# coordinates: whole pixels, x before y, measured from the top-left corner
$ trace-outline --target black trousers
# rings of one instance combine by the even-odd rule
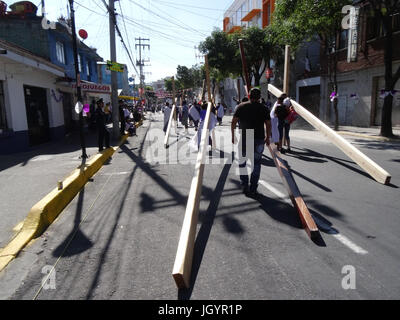
[[[99,150],[103,150],[104,145],[105,143],[106,148],[109,148],[110,146],[110,135],[108,131],[105,127],[102,127],[98,129],[98,144]]]

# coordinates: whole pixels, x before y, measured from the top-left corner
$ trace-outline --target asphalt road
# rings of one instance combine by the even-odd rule
[[[352,161],[317,132],[306,130],[295,130],[291,132],[293,152],[284,155],[307,205],[321,230],[321,238],[312,242],[303,229],[297,213],[293,207],[267,149],[264,154],[259,190],[263,195],[258,201],[241,194],[235,163],[226,165],[219,159],[220,153],[214,152],[213,157],[215,164],[206,164],[192,274],[192,289],[178,291],[171,275],[194,167],[189,160],[195,159],[195,153],[180,156],[180,160],[189,164],[167,164],[153,162],[154,149],[150,149],[149,137],[151,130],[162,127],[162,115],[155,115],[138,130],[139,136],[130,138],[114,155],[111,161],[100,170],[43,235],[27,247],[0,275],[0,298],[5,299],[204,299],[257,299],[400,299],[400,293],[400,190],[400,145],[354,138],[348,139],[392,175],[391,186],[378,184]],[[187,145],[188,139],[181,135],[177,138],[172,134],[169,147]],[[224,127],[218,127],[217,132],[230,127],[226,117]]]

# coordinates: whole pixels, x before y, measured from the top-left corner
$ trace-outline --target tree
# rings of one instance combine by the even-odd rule
[[[257,27],[252,27],[230,34],[220,30],[214,30],[211,35],[201,42],[199,48],[201,52],[208,55],[208,59],[210,70],[210,74],[212,89],[214,97],[217,89],[221,97],[221,103],[225,105],[223,93],[224,91],[223,80],[230,77],[236,77],[241,76],[244,81],[242,71],[242,65],[238,40],[243,39],[245,49],[245,53],[248,71],[251,82],[254,78],[254,85],[259,87],[261,78],[270,60],[278,52],[274,48],[271,36],[267,29],[261,29]]]
[[[239,39],[243,40],[244,49],[250,81],[251,84],[254,78],[254,85],[259,87],[261,78],[263,75],[271,59],[281,52],[280,48],[275,47],[273,38],[268,28],[262,29],[258,27],[250,27],[242,30],[241,32],[233,33],[231,37],[232,45],[235,45],[236,49],[236,55],[237,59],[240,59],[240,53],[238,41]],[[241,67],[241,59],[239,64]]]
[[[288,44],[295,50],[300,46],[302,42],[309,40],[317,34],[321,42],[322,46],[326,51],[328,59],[328,73],[333,91],[338,93],[337,74],[338,52],[337,54],[338,39],[342,29],[341,23],[343,18],[342,11],[343,7],[352,3],[352,0],[317,0],[277,0],[275,10],[273,16],[272,31],[278,38],[281,44]],[[339,120],[337,104],[337,99],[334,99],[333,106],[335,114],[335,130],[339,130]]]
[[[393,74],[393,34],[392,21],[395,15],[400,14],[400,0],[370,0],[373,11],[378,20],[383,24],[385,45],[384,46],[384,55],[385,77],[385,92],[390,93],[394,90],[395,85],[400,78],[400,67]],[[393,94],[387,94],[384,101],[382,112],[380,135],[387,137],[393,137],[392,122]]]

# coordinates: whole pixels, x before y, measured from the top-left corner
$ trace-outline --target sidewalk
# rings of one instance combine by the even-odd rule
[[[340,126],[339,129],[338,133],[345,136],[346,135],[354,136],[373,140],[377,140],[391,142],[400,142],[400,128],[398,127],[394,127],[393,130],[393,134],[397,137],[395,138],[388,138],[380,136],[380,127],[368,127],[368,128],[348,126]]]
[[[79,132],[74,132],[69,136],[60,141],[51,142],[35,147],[33,151],[0,156],[0,201],[1,205],[0,216],[0,248],[5,247],[8,243],[22,226],[22,222],[27,216],[32,207],[52,190],[57,187],[57,182],[61,180],[67,176],[82,163],[80,157],[82,153],[80,142]],[[97,131],[90,131],[85,134],[86,150],[88,157],[98,153],[97,140]],[[117,142],[111,141],[114,146]]]

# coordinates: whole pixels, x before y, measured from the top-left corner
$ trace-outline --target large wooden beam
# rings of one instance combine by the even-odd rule
[[[174,120],[176,125],[176,120],[177,120],[175,115],[176,113],[176,103],[177,99],[175,97],[175,86],[174,77],[171,78],[172,82],[172,87],[173,91],[172,100],[172,108],[166,133],[165,132],[164,143],[164,147],[167,148],[169,147],[169,137],[172,124],[172,120]],[[176,127],[175,130],[176,132]]]
[[[206,158],[208,144],[209,130],[208,130],[212,105],[209,101],[206,116],[204,122],[201,137],[200,148],[197,157],[194,175],[192,179],[190,190],[180,237],[176,256],[172,274],[178,288],[181,289],[190,287],[190,279],[192,267],[194,245],[195,241],[196,230],[198,219],[198,213],[202,187],[204,167]]]
[[[241,39],[238,40],[239,44],[239,47],[241,56],[242,66],[242,73],[245,80],[245,87],[247,95],[250,93],[251,86],[250,79],[247,67],[247,63],[246,61],[243,43],[243,40]]]
[[[294,206],[297,210],[302,223],[305,230],[310,238],[314,239],[319,235],[319,231],[317,226],[311,215],[297,186],[290,172],[286,161],[281,158],[280,153],[276,150],[274,146],[268,145],[268,147],[274,161],[275,165],[287,191],[292,202]]]
[[[287,45],[285,47],[285,58],[284,71],[284,75],[283,92],[289,95],[289,91],[290,75],[290,47],[291,46]]]
[[[164,143],[164,147],[167,148],[169,147],[169,137],[172,125],[172,122],[176,120],[174,120],[175,118],[176,108],[176,104],[175,101],[172,107],[166,133],[165,132]]]
[[[192,180],[187,204],[176,256],[172,274],[178,288],[181,289],[190,287],[190,276],[191,276],[194,246],[197,226],[200,200],[203,180],[203,176],[209,137],[209,127],[211,111],[212,107],[210,85],[210,78],[207,54],[205,57],[206,80],[208,95],[208,106],[201,133],[201,138],[199,151],[197,156],[194,174]]]
[[[359,150],[316,117],[310,112],[294,100],[290,99],[295,110],[299,115],[322,133],[334,144],[378,182],[384,184],[390,184],[391,175]],[[276,96],[280,96],[283,92],[269,83],[268,90]]]

